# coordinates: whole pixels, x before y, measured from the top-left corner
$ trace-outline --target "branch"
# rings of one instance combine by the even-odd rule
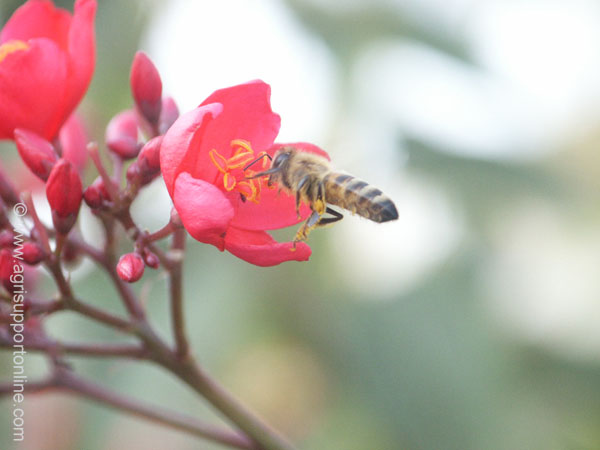
[[[177,412],[148,405],[129,397],[122,396],[115,392],[76,376],[66,369],[58,369],[53,377],[44,381],[26,383],[25,388],[27,393],[56,390],[74,393],[141,418],[167,426],[206,439],[234,448],[254,450],[259,449],[246,437],[236,433],[216,428],[199,421],[192,417]],[[11,395],[13,387],[11,383],[0,384],[0,395]]]
[[[21,344],[29,351],[55,352],[94,357],[122,357],[138,359],[144,359],[148,356],[148,352],[141,346],[133,344],[115,344],[93,343],[88,344],[68,343],[48,339],[32,338],[28,338]],[[0,332],[0,348],[4,348],[8,349],[13,347],[14,343],[7,333]]]

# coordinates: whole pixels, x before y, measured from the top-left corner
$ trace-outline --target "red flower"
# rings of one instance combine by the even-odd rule
[[[96,0],[76,0],[73,15],[64,10],[56,8],[50,0],[30,0],[15,12],[0,33],[0,119],[0,139],[12,139],[15,128],[28,129],[51,141],[55,138],[60,128],[74,110],[86,91],[93,73],[95,61],[94,19],[96,7]]]
[[[295,209],[295,198],[266,187],[266,177],[250,180],[246,178],[265,168],[269,161],[265,158],[246,170],[247,164],[266,152],[272,156],[278,147],[272,146],[280,126],[280,117],[270,109],[270,86],[260,81],[257,81],[216,91],[197,108],[179,117],[165,135],[161,148],[161,169],[165,183],[185,228],[196,240],[214,245],[222,251],[227,250],[242,259],[260,266],[271,266],[290,260],[307,260],[312,252],[306,243],[298,243],[294,252],[291,243],[278,243],[265,231],[289,226],[299,222]],[[327,156],[323,151],[309,144],[304,144],[306,149]],[[303,205],[300,216],[307,217],[309,209]]]

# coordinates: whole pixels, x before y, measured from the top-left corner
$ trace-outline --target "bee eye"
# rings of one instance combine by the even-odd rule
[[[289,155],[285,153],[280,153],[275,159],[273,163],[273,167],[280,167],[289,157]]]

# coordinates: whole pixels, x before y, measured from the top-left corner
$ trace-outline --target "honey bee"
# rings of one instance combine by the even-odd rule
[[[277,151],[268,170],[255,174],[250,178],[256,178],[269,175],[268,185],[277,184],[279,188],[296,197],[296,211],[300,219],[300,206],[303,201],[311,207],[312,213],[302,225],[295,236],[294,245],[298,242],[306,240],[310,232],[315,228],[337,222],[344,217],[341,213],[327,206],[328,204],[340,207],[378,223],[394,220],[398,219],[398,212],[392,200],[377,188],[351,175],[336,171],[330,165],[329,161],[318,155],[300,150],[292,146],[284,146]]]

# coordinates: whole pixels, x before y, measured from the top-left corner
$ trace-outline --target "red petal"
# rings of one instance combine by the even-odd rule
[[[51,1],[43,0],[45,1],[29,1],[17,9],[1,31],[0,38],[0,44],[12,40],[27,40],[35,38],[47,38],[53,41],[61,48],[66,51],[68,46],[68,35],[71,22],[71,15],[68,11],[55,7]]]
[[[184,172],[177,177],[174,188],[173,202],[184,226],[193,238],[201,242],[212,244],[223,250],[224,242],[224,236],[234,215],[234,210],[231,203],[220,189],[205,181],[193,178],[190,174]]]
[[[43,38],[29,41],[29,49],[8,54],[0,63],[0,131],[0,139],[12,138],[14,128],[23,128],[33,131],[49,140],[53,139],[58,130],[57,111],[63,111],[64,95],[67,77],[67,62],[65,53],[60,50],[56,44],[49,40]]]
[[[188,170],[196,177],[213,182],[217,174],[217,169],[210,162],[208,153],[211,149],[215,149],[227,159],[232,155],[231,141],[235,139],[241,139],[249,142],[256,153],[271,146],[280,128],[280,117],[272,111],[270,104],[270,86],[261,81],[254,81],[248,83],[223,89],[216,91],[201,104],[206,105],[213,103],[219,103],[223,105],[223,111],[206,130],[200,145],[200,156],[195,159],[196,165],[192,167],[188,166]]]
[[[282,191],[279,194],[277,189],[262,188],[260,196],[260,202],[257,204],[250,202],[239,202],[237,205],[236,215],[232,221],[232,226],[248,230],[270,230],[277,229],[293,225],[309,216],[310,210],[306,205],[302,205],[300,209],[302,219],[298,219],[295,207],[295,197],[289,195]]]
[[[65,106],[58,126],[65,121],[81,100],[87,90],[93,74],[95,65],[95,36],[94,21],[96,9],[96,0],[76,0],[74,8],[74,13],[69,33],[69,76],[67,94],[65,101]]]
[[[299,142],[295,143],[276,143],[267,151],[272,157],[276,151],[282,147],[287,146],[294,147],[304,152],[312,153],[322,157],[330,161],[330,157],[328,153],[323,150],[319,147],[313,144],[304,142]]]
[[[272,238],[269,234],[263,231],[251,231],[241,230],[231,226],[225,239],[225,249],[240,258],[246,261],[259,266],[271,266],[279,264],[286,261],[304,261],[308,260],[311,254],[311,249],[306,243],[298,243],[294,252],[292,242],[283,243],[279,243]]]
[[[217,116],[222,112],[222,105],[217,104],[213,104],[197,108],[180,116],[169,129],[165,135],[161,145],[160,154],[160,159],[161,171],[168,190],[173,198],[174,184],[176,179],[180,172],[186,172],[191,173],[191,169],[196,165],[196,159],[199,153],[199,142],[203,137],[205,128]]]

